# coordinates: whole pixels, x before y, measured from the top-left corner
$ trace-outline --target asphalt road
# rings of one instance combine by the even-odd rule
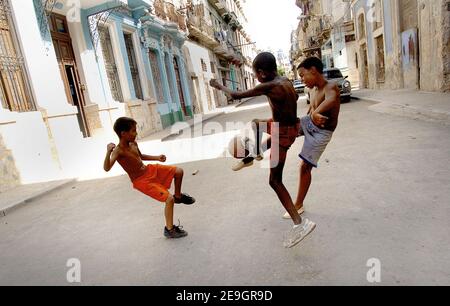
[[[448,242],[450,227],[450,127],[367,111],[370,103],[363,101],[354,101],[342,106],[340,125],[321,161],[320,168],[313,173],[313,184],[305,204],[307,217],[317,223],[317,230],[294,249],[283,249],[283,236],[291,227],[291,221],[281,220],[284,210],[268,184],[268,170],[257,166],[238,173],[231,172],[232,159],[220,157],[194,161],[178,165],[186,170],[184,190],[198,199],[194,207],[176,206],[176,215],[189,233],[189,237],[179,241],[166,240],[163,236],[164,219],[161,205],[133,190],[127,176],[77,183],[41,199],[0,219],[0,285],[67,285],[68,259],[76,258],[81,264],[81,285],[372,285],[367,281],[368,259],[377,258],[381,265],[381,285],[450,285],[450,248]],[[269,118],[271,113],[264,99],[257,99],[238,111],[214,119],[221,125],[231,122],[247,122],[254,118]],[[303,142],[300,138],[291,149],[285,171],[284,182],[295,199],[298,180],[298,154]],[[307,112],[303,101],[299,106],[300,114]],[[198,169],[198,175],[190,175]]]

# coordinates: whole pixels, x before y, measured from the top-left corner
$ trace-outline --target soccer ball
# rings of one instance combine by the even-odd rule
[[[250,151],[251,144],[251,140],[248,138],[240,136],[235,136],[230,142],[228,146],[228,151],[230,155],[237,159],[243,159],[249,155]]]

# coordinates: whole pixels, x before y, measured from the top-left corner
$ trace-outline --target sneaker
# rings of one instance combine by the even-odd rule
[[[284,216],[283,215],[283,219],[290,220],[291,220],[291,215],[290,217],[289,213],[286,212]],[[298,212],[300,216],[304,214],[305,212],[304,207],[301,207],[298,211]]]
[[[244,161],[241,161],[239,162],[232,167],[232,170],[235,171],[239,171],[245,168],[250,167],[255,163],[252,161],[248,163],[244,163]]]
[[[184,227],[180,226],[175,226],[171,229],[173,230],[168,230],[167,227],[165,227],[164,232],[164,236],[169,239],[175,239],[182,238],[188,236],[188,233],[182,229]]]
[[[180,204],[191,205],[195,203],[196,202],[195,198],[194,198],[187,194],[182,193],[180,198],[174,197],[175,204]]]
[[[315,223],[305,218],[302,224],[288,232],[285,238],[284,245],[285,248],[291,248],[295,246],[303,240],[310,234],[311,234],[316,227]]]
[[[257,155],[255,158],[256,161],[260,161],[264,160],[264,156],[260,154],[261,155]]]

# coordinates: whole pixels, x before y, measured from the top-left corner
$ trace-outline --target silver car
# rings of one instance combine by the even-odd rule
[[[297,93],[304,93],[305,89],[305,84],[303,83],[299,80],[294,80],[293,83],[293,85]]]
[[[323,73],[325,79],[332,82],[336,83],[340,90],[340,92],[341,100],[345,102],[349,102],[351,99],[352,90],[351,83],[347,80],[348,76],[344,77],[339,69],[335,68],[331,68],[333,69],[325,69]],[[307,103],[310,104],[310,89],[306,88],[308,89],[305,89],[305,93],[307,97]]]
[[[338,69],[332,68],[334,69],[325,69],[323,73],[324,76],[326,80],[334,82],[337,84],[340,90],[341,99],[347,102],[350,101],[352,92],[351,83],[347,80],[348,76],[344,77],[343,76],[340,70]]]

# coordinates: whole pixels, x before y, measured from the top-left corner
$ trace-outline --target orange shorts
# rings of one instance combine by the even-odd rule
[[[137,179],[133,181],[133,187],[137,190],[160,202],[166,202],[170,194],[169,190],[171,187],[175,174],[177,167],[156,164],[154,165],[148,165],[145,174]]]

